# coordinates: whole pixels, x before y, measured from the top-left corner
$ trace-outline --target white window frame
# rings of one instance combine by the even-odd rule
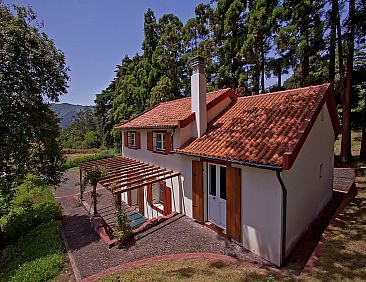
[[[165,150],[165,134],[167,133],[161,132],[154,132],[155,137],[154,140],[154,147],[155,151],[160,152],[164,152]],[[161,140],[158,140],[159,139]]]
[[[128,132],[128,147],[131,148],[136,148],[136,132]]]

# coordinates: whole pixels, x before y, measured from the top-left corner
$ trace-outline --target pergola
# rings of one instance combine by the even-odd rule
[[[100,160],[91,161],[84,163],[79,166],[80,174],[80,183],[82,183],[84,173],[97,167],[101,167],[106,170],[106,175],[98,179],[98,182],[112,193],[117,196],[121,203],[121,194],[127,192],[147,186],[165,180],[180,176],[180,173],[153,165],[121,156],[114,157]]]

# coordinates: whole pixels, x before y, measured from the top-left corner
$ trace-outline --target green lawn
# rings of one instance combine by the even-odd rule
[[[65,255],[60,236],[60,221],[54,221],[40,225],[32,230],[29,234],[22,237],[16,242],[7,246],[1,251],[0,270],[0,281],[47,281],[58,275],[64,266]]]
[[[208,281],[293,281],[293,277],[281,277],[263,269],[251,268],[246,266],[230,264],[220,261],[205,259],[186,259],[184,260],[180,260],[161,262],[149,265],[139,267],[110,276],[102,280],[104,282],[127,281]]]
[[[319,263],[306,278],[311,281],[366,281],[366,188],[358,189],[358,194],[356,197],[344,211],[344,216],[336,222],[335,229],[328,238]]]

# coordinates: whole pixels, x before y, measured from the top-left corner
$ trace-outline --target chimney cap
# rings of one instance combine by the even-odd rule
[[[191,57],[190,62],[189,60],[191,66],[194,67],[199,65],[203,65],[205,64],[205,60],[204,57],[200,56],[196,56],[192,58]]]

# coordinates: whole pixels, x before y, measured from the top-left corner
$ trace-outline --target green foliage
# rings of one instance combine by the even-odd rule
[[[58,101],[60,95],[66,93],[68,76],[63,53],[57,49],[53,41],[44,33],[40,31],[42,25],[37,22],[35,13],[29,8],[16,7],[12,10],[0,0],[0,133],[0,175],[6,175],[19,183],[28,172],[43,176],[49,183],[57,183],[61,177],[57,169],[62,162],[61,147],[58,140],[59,134],[58,119],[45,101]]]
[[[4,240],[14,240],[24,235],[34,227],[42,223],[52,221],[60,218],[60,209],[55,201],[48,185],[45,184],[40,178],[33,175],[27,175],[23,183],[16,187],[14,196],[9,205],[7,213],[0,218],[0,226],[2,230]]]
[[[83,188],[84,189],[89,185],[96,185],[98,179],[106,175],[107,173],[107,171],[105,167],[101,166],[96,166],[91,169],[86,171],[83,177],[83,179],[81,185]]]
[[[0,281],[48,281],[59,274],[64,264],[64,252],[60,237],[60,221],[54,221],[42,224],[35,228],[28,234],[21,238],[16,242],[5,247],[0,254]]]
[[[122,248],[126,243],[131,236],[131,229],[128,221],[128,217],[126,211],[121,207],[121,203],[119,198],[117,195],[113,194],[113,199],[115,211],[116,219],[116,225],[115,230],[113,234],[116,239],[119,240],[117,244],[118,248]],[[114,190],[114,186],[115,188],[114,182],[111,186],[112,193]]]
[[[75,167],[76,167],[82,163],[90,161],[103,159],[116,156],[116,152],[108,150],[106,150],[94,155],[92,155],[81,157],[70,159],[64,164],[61,166],[60,170],[65,171],[68,169]]]
[[[63,129],[61,135],[62,144],[64,148],[80,148],[84,149],[93,148],[100,148],[102,144],[101,127],[101,118],[97,116],[95,110],[87,108],[83,109],[77,113],[72,124],[68,127]]]

